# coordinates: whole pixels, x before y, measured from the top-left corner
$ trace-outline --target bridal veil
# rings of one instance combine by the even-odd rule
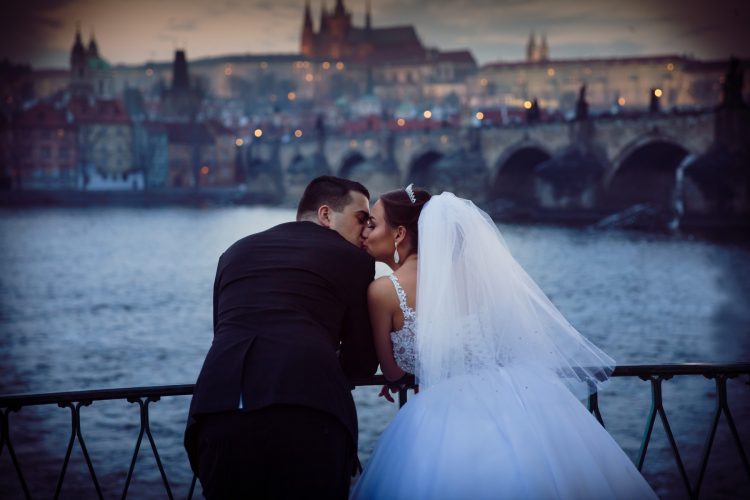
[[[613,372],[615,361],[586,339],[569,323],[512,256],[502,236],[490,217],[471,202],[447,193],[432,197],[422,211],[419,220],[419,259],[417,297],[417,374],[420,385],[427,388],[443,380],[464,375],[470,376],[499,367],[522,370],[540,377],[557,377],[581,400],[593,391]]]

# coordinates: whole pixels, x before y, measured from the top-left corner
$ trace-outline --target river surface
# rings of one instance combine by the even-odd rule
[[[211,340],[212,286],[217,259],[223,250],[239,238],[293,218],[292,210],[242,207],[201,209],[181,208],[141,209],[124,208],[0,210],[0,394],[194,383]],[[596,232],[584,229],[505,225],[500,227],[514,255],[574,325],[621,364],[750,361],[750,250],[741,244],[718,244],[690,238],[621,231]],[[70,410],[49,406],[25,408],[10,415],[11,439],[34,497],[52,497],[70,434]],[[83,434],[106,498],[120,497],[138,434],[138,406],[124,401],[97,402],[81,410]],[[712,382],[701,377],[678,377],[664,383],[665,408],[690,477],[695,477],[716,401]],[[637,455],[650,403],[649,382],[617,378],[599,398],[607,428],[633,461]],[[192,478],[181,442],[189,398],[175,396],[151,405],[152,431],[175,496],[184,498]],[[704,483],[706,498],[741,498],[750,496],[750,486],[723,416]],[[657,418],[643,473],[663,498],[686,498],[663,428]],[[378,437],[398,408],[377,397],[377,388],[359,388],[354,391],[360,420],[360,457],[365,463]],[[134,498],[162,498],[166,495],[148,443],[144,438],[129,493]],[[750,451],[750,386],[745,378],[729,381],[730,406],[746,451]],[[78,498],[96,496],[80,448],[76,442],[61,497]],[[22,497],[6,447],[0,454],[0,498]]]

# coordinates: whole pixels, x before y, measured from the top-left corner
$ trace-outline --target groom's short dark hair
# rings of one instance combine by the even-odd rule
[[[358,182],[347,179],[330,176],[319,176],[311,181],[306,188],[300,200],[297,211],[297,220],[301,220],[305,214],[316,212],[320,206],[327,205],[335,211],[340,212],[347,205],[352,202],[351,191],[362,193],[369,201],[370,197],[370,193],[363,185]]]

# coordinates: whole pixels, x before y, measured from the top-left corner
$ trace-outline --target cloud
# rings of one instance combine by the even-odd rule
[[[481,64],[498,58],[521,59],[526,55],[524,48],[530,32],[547,35],[553,57],[630,55],[672,52],[691,53],[706,58],[724,57],[732,52],[749,57],[750,47],[746,26],[750,25],[750,3],[742,0],[665,0],[655,3],[650,0],[480,0],[379,0],[371,3],[374,26],[413,25],[425,45],[446,50],[464,48],[470,49]],[[52,54],[51,50],[69,52],[76,20],[95,28],[103,55],[113,62],[138,62],[150,57],[170,57],[177,40],[182,44],[189,44],[191,53],[205,55],[229,53],[297,52],[304,0],[158,0],[19,0],[10,2],[0,20],[0,55],[22,62],[32,54]],[[364,24],[365,1],[344,0],[356,26]],[[313,19],[317,27],[321,1],[312,0]],[[61,57],[57,66],[67,66],[67,56]]]
[[[167,29],[171,31],[179,31],[184,32],[197,30],[197,23],[195,19],[190,19],[186,18],[182,19],[171,17],[168,20],[168,24]]]
[[[44,15],[40,15],[36,17],[42,25],[54,29],[62,29],[65,23],[61,18]]]

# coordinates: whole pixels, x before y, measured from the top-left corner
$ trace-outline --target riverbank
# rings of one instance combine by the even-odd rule
[[[10,190],[0,192],[0,208],[70,207],[78,208],[108,206],[129,207],[190,206],[198,207],[266,204],[277,205],[275,197],[261,193],[250,193],[246,190],[235,188],[203,188],[199,189],[153,189],[142,191],[129,190],[117,191],[46,190]]]
[[[499,201],[478,204],[497,222],[508,224],[537,224],[572,227],[589,227],[595,229],[621,228],[669,234],[689,234],[714,240],[750,242],[750,218],[745,215],[715,215],[687,214],[676,220],[673,215],[645,207],[639,210],[629,209],[618,214],[601,210],[567,210],[536,208],[516,208]],[[274,195],[233,188],[172,189],[154,189],[143,191],[19,190],[0,191],[0,208],[45,208],[132,207],[139,208],[181,206],[198,208],[261,205],[283,208],[294,208],[294,203],[278,201]]]

